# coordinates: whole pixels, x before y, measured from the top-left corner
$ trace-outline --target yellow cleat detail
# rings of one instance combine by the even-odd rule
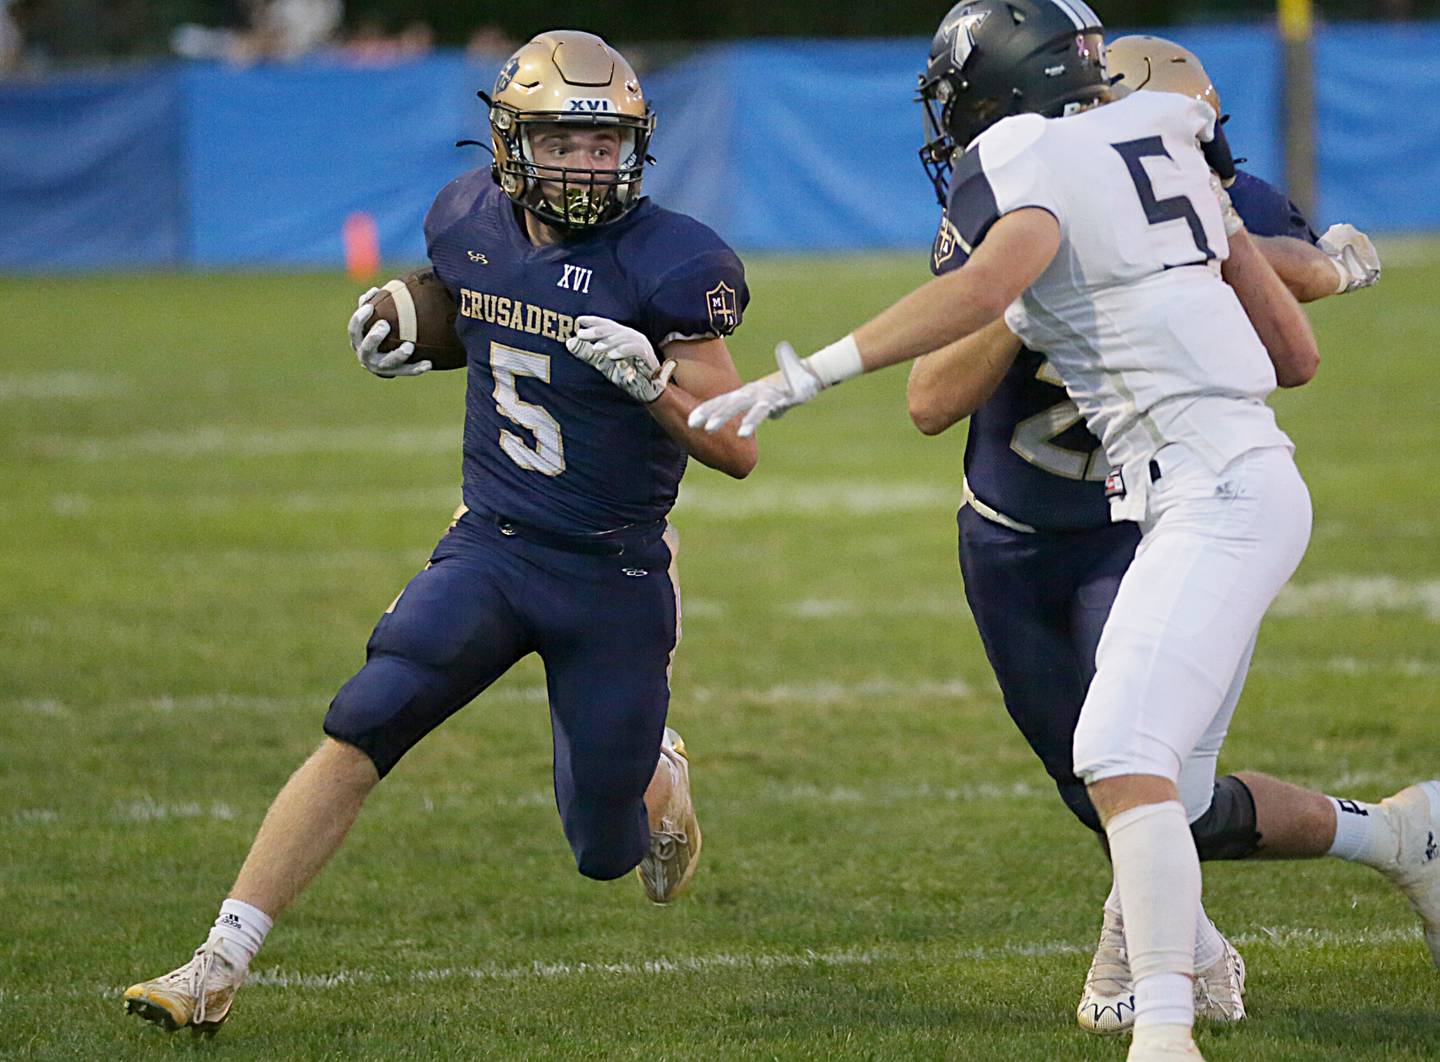
[[[652,829],[650,848],[636,870],[650,902],[660,905],[668,904],[687,888],[698,864],[702,838],[690,791],[688,754],[683,741],[673,729],[666,728],[660,755],[661,761],[670,763],[673,774],[668,805],[662,814],[659,828]]]

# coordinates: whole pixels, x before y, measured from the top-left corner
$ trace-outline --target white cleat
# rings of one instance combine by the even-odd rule
[[[1099,942],[1086,977],[1081,999],[1077,1007],[1077,1022],[1087,1031],[1101,1035],[1118,1035],[1129,1031],[1133,1025],[1135,1001],[1122,918],[1107,909],[1104,914]]]
[[[133,985],[125,991],[123,998],[127,1012],[172,1031],[189,1026],[193,1032],[212,1036],[228,1018],[235,994],[245,979],[247,967],[222,940],[216,938],[197,949],[189,962],[161,977]]]
[[[1225,951],[1219,959],[1195,975],[1194,992],[1196,1018],[1219,1023],[1235,1023],[1245,1019],[1246,1013],[1243,997],[1245,988],[1246,970],[1244,960],[1228,940],[1222,936]]]
[[[1397,855],[1393,863],[1377,868],[1403,892],[1422,921],[1426,942],[1433,962],[1440,967],[1440,857],[1440,785],[1440,780],[1432,780],[1407,787],[1382,802],[1398,841]]]
[[[1134,991],[1125,943],[1123,919],[1106,910],[1099,942],[1090,967],[1077,1011],[1077,1022],[1087,1031],[1101,1035],[1121,1035],[1132,1031],[1135,1017]],[[1196,974],[1194,984],[1195,1018],[1220,1023],[1235,1023],[1247,1017],[1243,1000],[1246,972],[1244,959],[1222,934],[1225,950],[1217,961]]]
[[[668,726],[664,731],[659,762],[669,764],[672,772],[668,801],[657,829],[652,827],[650,848],[636,869],[650,902],[660,905],[668,904],[686,889],[698,864],[702,840],[690,790],[688,758],[683,739]]]

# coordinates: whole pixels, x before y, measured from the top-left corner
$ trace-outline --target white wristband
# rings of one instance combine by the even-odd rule
[[[805,363],[826,387],[830,386],[864,373],[864,366],[853,334],[849,334],[840,340],[827,346],[805,359]]]
[[[1338,255],[1331,255],[1327,254],[1327,258],[1338,274],[1338,285],[1334,294],[1342,294],[1348,291],[1353,278]]]

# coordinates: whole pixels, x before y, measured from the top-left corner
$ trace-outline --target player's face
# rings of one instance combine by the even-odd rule
[[[534,162],[541,166],[551,166],[590,170],[612,171],[619,168],[620,134],[617,129],[555,125],[539,125],[531,134],[531,149]]]
[[[622,139],[619,130],[611,128],[578,127],[557,124],[537,126],[531,133],[530,146],[532,160],[541,171],[540,193],[562,213],[580,220],[592,213],[598,214],[611,194],[615,183],[604,176],[619,169],[621,162]],[[593,172],[594,176],[581,179],[578,183],[544,179],[550,167]]]

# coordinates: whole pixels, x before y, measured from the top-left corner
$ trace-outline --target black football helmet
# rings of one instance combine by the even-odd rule
[[[961,0],[944,17],[933,39],[925,72],[920,76],[918,99],[923,105],[926,142],[919,154],[943,207],[954,158],[988,127],[1008,116],[1029,112],[1056,118],[1110,98],[1101,21],[1083,0]]]

